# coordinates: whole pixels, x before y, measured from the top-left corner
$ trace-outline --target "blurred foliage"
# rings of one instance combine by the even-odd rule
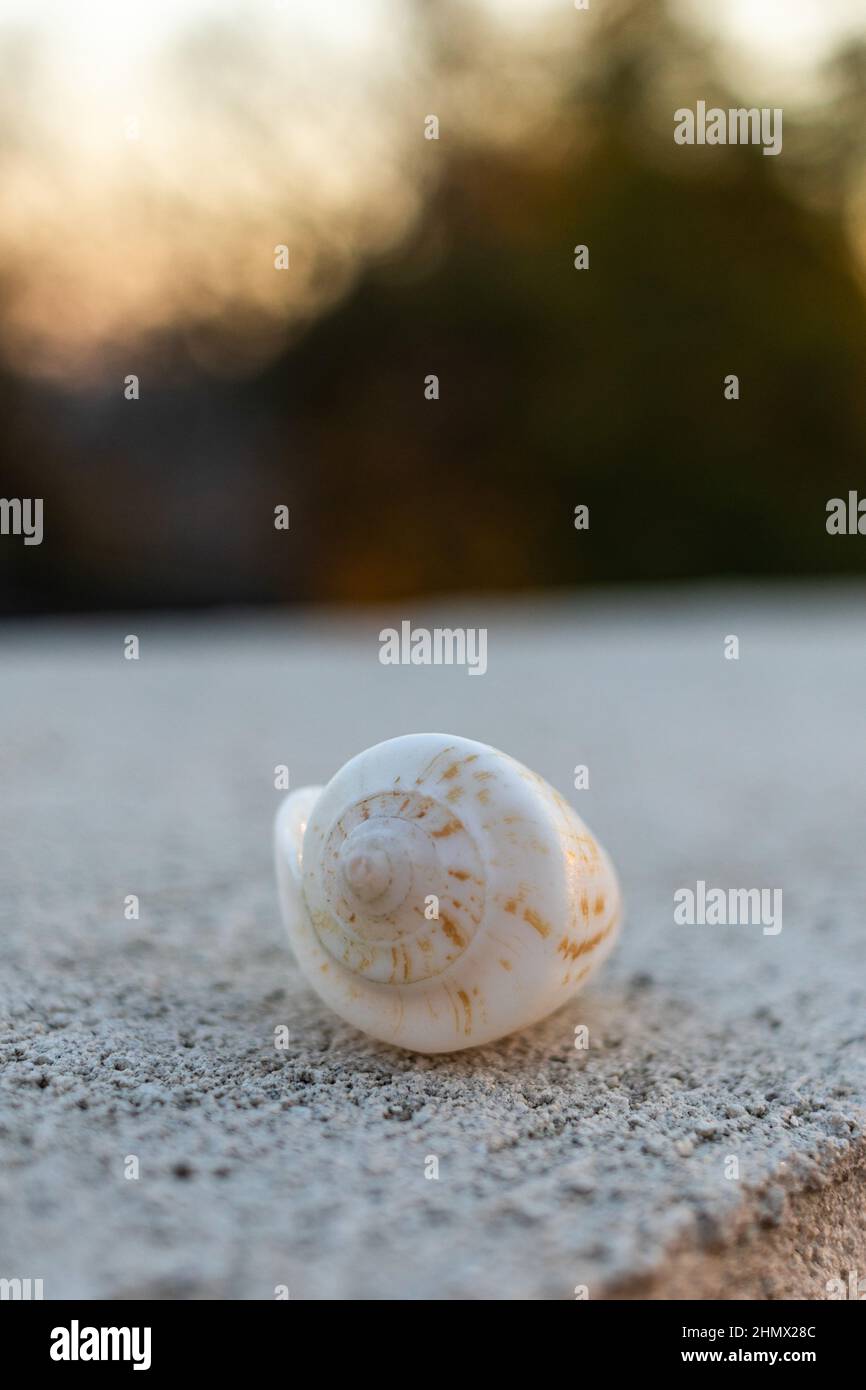
[[[725,575],[800,574],[866,570],[866,540],[826,535],[826,501],[866,485],[866,307],[848,205],[862,166],[864,49],[838,56],[818,127],[786,110],[785,154],[769,160],[756,148],[683,149],[672,145],[673,109],[705,96],[723,106],[744,104],[713,72],[710,56],[670,20],[665,4],[621,5],[568,74],[569,53],[556,53],[566,78],[557,110],[518,139],[487,138],[482,120],[422,148],[440,171],[409,239],[365,268],[347,295],[266,367],[233,382],[195,367],[182,329],[157,345],[163,383],[127,404],[116,384],[65,393],[8,376],[0,384],[4,422],[3,493],[46,498],[46,542],[37,550],[5,539],[0,550],[6,611],[210,602],[380,599],[440,590],[479,590]],[[448,27],[457,10],[420,7],[419,38],[445,67],[456,61]],[[291,532],[273,531],[275,504],[291,506]],[[590,246],[589,272],[572,268],[576,243]],[[724,376],[739,375],[741,400],[723,399]],[[576,504],[590,507],[590,531],[573,530]],[[424,378],[439,375],[441,399],[424,400]]]

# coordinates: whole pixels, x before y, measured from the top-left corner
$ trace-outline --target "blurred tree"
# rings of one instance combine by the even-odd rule
[[[47,496],[45,555],[4,544],[0,553],[5,608],[306,599],[378,599],[438,590],[473,590],[720,575],[864,571],[866,545],[825,533],[825,502],[866,483],[866,305],[844,197],[862,174],[857,83],[864,51],[851,49],[829,75],[839,97],[811,124],[785,119],[794,177],[754,147],[684,148],[673,144],[673,110],[703,96],[723,106],[743,104],[714,75],[709,57],[659,0],[619,4],[579,47],[560,43],[558,27],[526,54],[527,72],[558,98],[504,137],[496,116],[522,55],[499,36],[508,59],[475,63],[476,48],[458,40],[483,22],[466,6],[420,6],[418,40],[450,120],[421,153],[438,161],[438,176],[411,235],[397,251],[370,264],[347,296],[260,374],[226,387],[191,368],[183,331],[159,346],[164,375],[178,384],[149,389],[133,432],[123,402],[98,396],[67,398],[4,380],[8,492]],[[840,173],[821,188],[796,152],[824,149],[836,131]],[[291,506],[291,532],[274,532],[273,507]],[[574,507],[590,507],[590,529],[574,530]],[[740,400],[723,398],[729,373],[740,377]],[[589,246],[589,270],[574,269],[576,244]],[[425,378],[439,376],[439,400],[425,399]]]

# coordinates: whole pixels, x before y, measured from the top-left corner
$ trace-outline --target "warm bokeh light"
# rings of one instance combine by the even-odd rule
[[[341,293],[363,253],[370,254],[404,230],[416,207],[419,178],[406,172],[394,123],[405,88],[396,78],[399,56],[395,30],[370,26],[382,6],[366,6],[365,21],[337,22],[335,6],[231,5],[188,0],[183,4],[102,3],[79,6],[48,5],[36,12],[6,5],[3,34],[5,168],[0,199],[0,257],[7,297],[3,345],[14,364],[30,372],[75,376],[94,370],[115,345],[185,322],[205,355],[223,317],[239,313],[247,328],[230,368],[251,364],[282,342],[285,330]],[[274,281],[274,246],[281,242],[290,246],[293,269],[285,281]],[[376,33],[376,79],[358,60]]]
[[[784,74],[786,70],[808,68],[827,57],[836,45],[863,32],[864,12],[861,0],[823,0],[818,4],[811,0],[729,0],[716,4],[701,0],[678,0],[678,11],[711,34],[740,47],[742,51],[766,67],[766,71]]]
[[[492,140],[514,132],[560,97],[558,55],[585,44],[601,23],[616,22],[617,5],[583,14],[525,0],[441,7],[465,27],[445,74],[420,41],[427,7],[396,0],[249,0],[82,0],[5,0],[0,6],[3,178],[0,187],[0,270],[6,299],[1,347],[9,364],[22,372],[74,381],[91,378],[132,342],[155,345],[169,328],[186,327],[193,357],[211,369],[236,374],[255,369],[284,345],[293,331],[341,295],[366,260],[396,243],[411,225],[433,175],[418,131],[428,108],[444,110],[452,127],[485,126]],[[790,68],[811,68],[850,33],[864,31],[860,0],[821,4],[743,0],[720,6],[677,0],[672,9],[732,53],[790,80]],[[291,275],[274,281],[273,246],[290,245]]]

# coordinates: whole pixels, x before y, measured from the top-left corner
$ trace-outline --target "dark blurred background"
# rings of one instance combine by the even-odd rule
[[[0,538],[0,603],[5,613],[230,603],[373,600],[440,591],[478,591],[711,576],[815,574],[866,570],[866,540],[826,534],[826,500],[866,486],[866,23],[828,5],[820,43],[797,29],[801,49],[766,43],[757,2],[735,32],[713,31],[690,6],[642,0],[570,6],[442,3],[360,6],[350,24],[335,7],[181,4],[137,18],[122,4],[102,8],[100,26],[66,35],[37,7],[8,13],[3,29],[0,241],[2,496],[45,498],[44,544]],[[784,107],[784,153],[776,159],[754,147],[686,148],[673,144],[674,110],[697,103]],[[290,270],[274,270],[274,245],[290,247]],[[574,270],[575,244],[589,245],[590,270]],[[590,506],[590,530],[573,529],[576,504]],[[276,505],[290,506],[290,531],[274,530]],[[724,400],[727,374],[739,375],[741,399]],[[140,376],[140,400],[124,399],[127,374]],[[423,138],[428,113],[440,119],[439,141]],[[440,399],[424,399],[427,375],[438,375]],[[796,4],[762,14],[798,17]]]

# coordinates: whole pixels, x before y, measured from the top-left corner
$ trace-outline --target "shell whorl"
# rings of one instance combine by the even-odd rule
[[[473,835],[449,805],[446,794],[434,795],[421,782],[405,789],[400,785],[368,791],[342,805],[328,824],[328,806],[318,806],[308,831],[304,859],[304,893],[313,927],[321,944],[335,960],[358,976],[383,984],[406,984],[428,979],[449,967],[469,945],[484,917],[486,870]]]

